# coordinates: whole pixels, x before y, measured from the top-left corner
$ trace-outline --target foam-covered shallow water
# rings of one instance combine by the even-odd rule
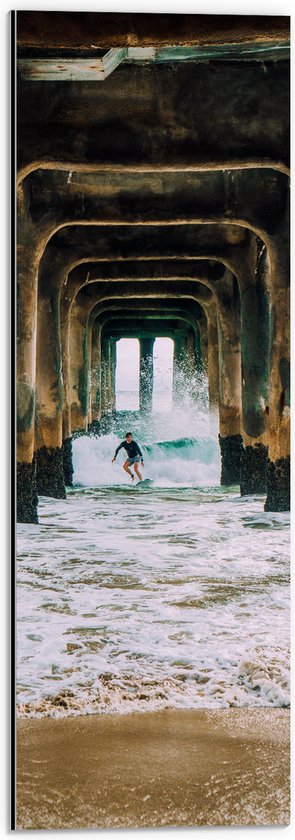
[[[19,714],[36,716],[123,712],[164,708],[216,708],[234,706],[287,706],[289,702],[288,668],[289,542],[289,514],[264,513],[262,497],[240,498],[238,488],[219,488],[219,461],[215,443],[210,438],[162,441],[144,446],[145,476],[155,479],[153,486],[142,493],[123,472],[121,463],[110,464],[118,438],[113,434],[100,438],[79,438],[74,444],[75,487],[68,491],[67,500],[41,499],[39,507],[40,525],[18,525],[17,617],[18,621],[17,666]]]

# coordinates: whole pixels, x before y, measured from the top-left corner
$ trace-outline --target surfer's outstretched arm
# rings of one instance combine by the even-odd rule
[[[117,448],[115,452],[115,454],[112,460],[112,463],[116,461],[116,457],[120,449],[123,448],[124,444],[124,440]]]

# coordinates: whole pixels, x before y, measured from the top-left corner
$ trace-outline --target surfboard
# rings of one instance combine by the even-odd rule
[[[145,488],[150,487],[154,483],[152,479],[146,478],[148,479],[143,479],[143,480],[138,482],[136,485],[137,488]]]

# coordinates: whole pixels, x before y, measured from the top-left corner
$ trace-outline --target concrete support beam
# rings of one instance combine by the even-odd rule
[[[38,269],[40,254],[40,234],[32,225],[27,216],[21,200],[21,206],[18,210],[17,278],[18,284],[17,309],[17,486],[17,521],[38,523],[36,479],[36,461],[34,455],[35,395],[37,307]]]
[[[153,378],[153,351],[155,338],[152,337],[139,338],[140,354],[140,363],[139,386],[139,399],[140,411],[149,414],[152,410]]]
[[[72,437],[67,438],[63,439],[62,449],[63,467],[64,481],[65,485],[69,487],[73,486],[73,474],[74,476],[73,460]]]
[[[159,225],[177,223],[191,224],[199,220],[223,220],[226,224],[244,220],[244,227],[263,230],[266,235],[274,233],[274,219],[279,219],[288,190],[288,177],[270,166],[266,168],[233,168],[229,166],[195,171],[192,167],[169,171],[169,165],[165,170],[140,167],[126,170],[114,167],[110,171],[102,167],[93,171],[77,171],[77,167],[73,167],[71,172],[64,171],[61,164],[61,170],[38,168],[26,177],[27,188],[30,195],[31,211],[36,220],[42,220],[45,213],[51,220],[53,230],[77,220],[95,223],[101,227],[108,225],[155,223]],[[124,204],[122,208],[122,191],[124,195]]]
[[[221,484],[226,486],[240,484],[240,466],[242,449],[241,402],[241,343],[240,318],[232,298],[226,305],[218,304],[217,310],[219,352],[219,439],[221,454]]]
[[[36,377],[38,406],[36,416],[35,443],[37,470],[37,489],[38,495],[52,496],[56,498],[65,498],[65,485],[63,467],[63,459],[62,408],[63,398],[62,365],[60,330],[60,292],[56,292],[48,298],[39,293],[38,306],[37,345],[37,366]]]
[[[75,301],[72,307],[71,313],[70,330],[70,394],[71,416],[71,431],[87,431],[88,417],[88,346],[87,333],[84,308]]]
[[[154,337],[155,330],[158,335],[168,336],[174,340],[175,330],[184,329],[188,315],[180,309],[178,313],[170,312],[165,312],[161,318],[161,310],[156,317],[151,317],[152,313],[133,309],[131,316],[129,311],[122,311],[120,309],[116,312],[104,313],[100,315],[91,313],[88,321],[90,332],[92,331],[91,346],[91,401],[92,411],[89,417],[90,431],[99,432],[102,409],[101,393],[102,385],[101,340],[111,338],[118,340],[123,337],[147,338]],[[197,330],[198,322],[194,320],[194,329]],[[103,339],[100,338],[103,330]],[[157,313],[153,312],[153,316]],[[183,316],[183,324],[181,319]]]
[[[109,348],[110,346],[109,339],[103,339],[101,346],[101,407],[102,415],[110,410],[109,401],[109,393],[110,371],[110,363]]]
[[[61,323],[60,327],[61,333],[61,344],[62,366],[63,392],[63,417],[62,421],[63,433],[63,440],[70,439],[72,431],[71,422],[71,398],[70,387],[71,375],[70,352],[70,308],[65,311],[61,308]]]
[[[272,265],[272,284],[270,296],[270,321],[271,325],[270,342],[270,378],[269,401],[269,458],[267,466],[267,496],[265,506],[265,511],[284,511],[290,509],[290,329],[289,248],[288,235],[289,229],[286,224],[286,229],[274,243],[274,251]]]
[[[287,162],[288,99],[289,61],[268,61],[266,73],[264,61],[219,61],[219,73],[216,73],[216,61],[180,61],[175,65],[172,76],[170,61],[146,66],[145,62],[130,66],[123,64],[104,83],[86,82],[81,100],[81,83],[67,83],[66,96],[62,82],[50,82],[52,97],[40,97],[40,87],[43,83],[22,81],[20,92],[22,99],[19,162],[19,166],[26,166],[37,160],[76,161],[80,163],[131,164],[168,162],[194,164],[196,160],[219,162],[227,157],[235,160],[264,159]],[[155,36],[159,47],[159,16],[155,15],[156,32],[151,43],[142,38],[131,46],[153,47]],[[59,40],[63,41],[68,24],[59,24]],[[106,48],[122,46],[119,42],[113,44],[114,34],[112,29]],[[177,34],[170,46],[184,46],[179,43],[179,24],[177,19]],[[225,91],[229,91],[225,107],[221,107]],[[271,108],[264,106],[271,94]],[[155,121],[155,100],[159,104]],[[52,101],[56,106],[52,120]],[[38,108],[38,118],[31,127]],[[170,45],[164,39],[163,48]],[[190,26],[194,15],[189,15]],[[126,31],[123,40],[126,47]],[[122,140],[118,147],[118,135]],[[47,28],[46,37],[51,37]],[[66,123],[68,131],[63,131]],[[134,31],[131,24],[132,39]]]
[[[114,412],[116,405],[116,378],[117,356],[117,343],[116,339],[112,338],[111,340],[110,353],[111,357],[110,361],[111,367],[111,408]]]
[[[289,351],[289,222],[286,211],[288,198],[289,68],[289,19],[284,17],[72,14],[20,12],[17,17],[19,60],[19,148],[17,421],[18,441],[18,521],[37,522],[37,492],[64,497],[66,484],[72,484],[72,432],[84,432],[100,420],[103,412],[111,417],[115,404],[115,333],[111,329],[113,319],[125,320],[133,330],[140,318],[149,320],[149,329],[139,334],[141,341],[140,390],[141,410],[151,411],[153,378],[152,347],[158,319],[169,319],[175,342],[174,367],[174,402],[182,399],[182,382],[197,381],[201,362],[208,371],[210,410],[219,409],[219,435],[222,458],[221,484],[241,484],[241,494],[267,492],[266,511],[289,509],[290,418]],[[42,96],[46,77],[50,82],[50,96]]]
[[[195,364],[196,370],[200,371],[204,371],[204,367],[202,353],[201,339],[200,328],[199,322],[194,332],[195,343],[194,350],[194,354]]]
[[[76,51],[83,48],[92,52],[98,49],[113,47],[129,47],[132,38],[132,48],[189,46],[212,46],[228,44],[239,46],[250,41],[253,47],[274,41],[278,46],[290,38],[290,21],[288,16],[264,15],[257,16],[245,15],[207,15],[148,13],[110,13],[74,12],[36,11],[19,10],[17,17],[19,46],[25,48],[36,47],[43,50],[45,45],[52,50],[66,51],[70,48]]]
[[[158,317],[161,310],[167,319],[171,315],[175,318],[174,310],[176,305],[179,316],[183,312],[185,320],[189,320],[195,327],[197,317],[203,312],[197,302],[197,298],[204,296],[210,299],[212,293],[204,285],[195,283],[187,288],[190,295],[195,288],[196,300],[193,296],[190,315],[184,309],[186,298],[180,303],[178,296],[174,299],[170,297],[171,291],[168,285],[163,289],[160,283],[149,286],[146,296],[142,284],[137,286],[133,283],[129,290],[129,298],[126,293],[123,282],[116,290],[116,296],[112,297],[113,288],[110,288],[106,299],[100,297],[100,284],[92,284],[86,289],[80,291],[71,309],[71,332],[73,343],[71,369],[71,391],[73,398],[67,402],[72,403],[71,412],[73,407],[73,400],[79,405],[75,411],[81,414],[79,390],[79,382],[82,378],[84,382],[90,379],[94,381],[97,377],[95,365],[90,362],[93,344],[91,340],[89,345],[89,328],[93,322],[93,318],[98,316],[99,312],[103,315],[104,310],[109,311],[110,305],[114,307],[114,312],[128,315],[130,323],[134,324],[134,319],[130,312],[130,296],[133,296],[132,312],[141,306],[146,310],[146,318]],[[94,414],[92,418],[92,407],[95,401],[95,385],[91,386],[90,381],[88,390],[92,392],[92,396],[88,404],[88,415],[90,423],[99,418]],[[64,320],[63,331],[65,346],[67,342],[67,314]],[[72,428],[84,428],[84,419],[74,426],[74,415],[73,413]],[[87,353],[82,356],[81,349],[82,340],[88,347]],[[63,357],[67,360],[67,349],[63,346]],[[74,322],[79,311],[80,323]],[[182,288],[185,294],[186,287],[179,286],[175,294]],[[114,395],[110,400],[114,405]],[[163,298],[157,297],[163,294]],[[167,287],[170,291],[168,296]]]
[[[183,392],[183,382],[184,366],[187,355],[187,334],[184,333],[174,337],[173,367],[173,405],[175,406],[181,403]]]
[[[242,385],[243,450],[241,464],[241,495],[266,493],[266,472],[268,452],[268,403],[269,381],[269,298],[264,279],[259,273],[260,253],[263,257],[263,249],[261,249],[255,270],[246,284],[242,283],[241,294],[241,326],[242,368],[243,374]],[[264,259],[266,259],[266,252],[264,248]]]
[[[187,382],[190,382],[190,392],[191,398],[197,402],[198,400],[200,383],[199,384],[198,375],[203,369],[202,362],[200,335],[198,325],[196,328],[190,327],[188,329],[186,341],[185,366],[185,371],[187,379]]]
[[[91,362],[90,387],[90,393],[91,415],[90,421],[93,427],[97,426],[101,417],[101,401],[102,379],[102,365],[101,342],[101,326],[98,319],[93,322],[92,329]]]
[[[219,406],[219,355],[218,332],[216,306],[212,306],[210,307],[206,307],[207,325],[207,361],[208,379],[209,401],[209,409],[215,413],[217,413]]]
[[[191,326],[188,330],[187,339],[187,359],[188,371],[189,369],[194,376],[196,369],[201,369],[201,357],[200,336],[199,331],[196,332]]]

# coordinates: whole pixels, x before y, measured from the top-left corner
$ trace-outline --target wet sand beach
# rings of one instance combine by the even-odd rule
[[[63,718],[23,719],[18,722],[17,747],[17,829],[61,829],[116,828],[213,825],[286,825],[289,821],[289,711],[281,708],[232,708],[233,709],[179,711],[170,710],[122,715],[94,715]]]

